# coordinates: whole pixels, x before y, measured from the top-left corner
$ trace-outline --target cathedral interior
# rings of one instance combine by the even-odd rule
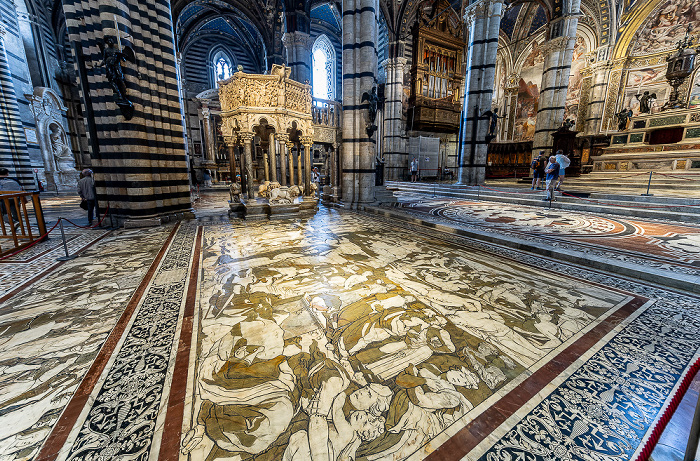
[[[469,460],[474,461],[688,461],[700,459],[700,33],[700,2],[694,0],[17,0],[0,0],[0,460],[337,461]]]

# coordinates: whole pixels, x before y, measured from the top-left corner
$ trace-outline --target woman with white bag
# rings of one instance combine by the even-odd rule
[[[556,186],[555,190],[561,190],[560,188],[563,183],[565,176],[565,170],[570,164],[570,159],[565,155],[561,149],[556,151],[556,162],[560,165],[559,171],[559,175],[558,182]]]

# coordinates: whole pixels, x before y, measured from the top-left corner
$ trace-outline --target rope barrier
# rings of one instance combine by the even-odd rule
[[[98,223],[92,226],[80,226],[65,218],[60,217],[51,229],[50,229],[44,234],[40,236],[34,241],[30,244],[14,252],[4,256],[0,257],[0,261],[4,260],[20,253],[32,247],[43,240],[46,237],[59,225],[61,221],[66,221],[76,227],[84,229],[92,229],[100,226],[106,217],[109,210],[109,206],[108,206],[103,216]]]
[[[664,173],[657,172],[654,174],[656,174],[673,178],[678,179],[689,181],[696,181],[700,180],[700,175],[696,178],[691,179],[682,177],[679,175],[664,174]]]
[[[59,224],[60,220],[56,222],[53,227],[44,234],[39,237],[29,245],[18,250],[10,254],[0,257],[0,261],[4,260],[13,256],[32,247],[38,243],[44,238],[50,234]]]
[[[66,221],[76,227],[84,229],[92,229],[100,226],[103,221],[106,217],[109,210],[109,206],[108,206],[103,216],[99,221],[97,224],[90,226],[81,226],[74,223],[66,218],[59,218],[62,220]]]
[[[700,207],[700,205],[665,205],[653,206],[635,205],[637,206],[629,205],[622,205],[614,203],[597,200],[592,200],[566,193],[567,192],[560,191],[562,195],[597,204],[605,205],[628,208],[653,209],[666,208],[691,208]],[[482,188],[497,192],[515,195],[526,194],[535,194],[535,191],[515,192],[507,191],[488,187],[482,184]],[[472,188],[477,186],[468,186]]]
[[[650,206],[636,205],[638,206],[627,205],[623,205],[597,200],[593,200],[584,198],[569,194],[565,192],[561,191],[561,194],[564,195],[582,200],[593,203],[605,205],[621,207],[630,208],[652,209],[665,208],[684,208],[688,207],[692,208],[696,207],[700,207],[700,205],[668,205]]]

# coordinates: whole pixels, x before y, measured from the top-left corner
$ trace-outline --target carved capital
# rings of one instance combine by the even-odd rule
[[[255,132],[241,132],[240,134],[239,132],[239,137],[243,143],[245,143],[253,140],[255,136]]]
[[[561,36],[544,42],[541,46],[542,52],[545,56],[558,51],[560,52],[565,50],[570,41],[571,37],[565,36]]]
[[[478,1],[467,6],[465,9],[463,17],[464,21],[469,25],[477,18],[482,18],[498,16],[498,17],[502,16],[504,0],[478,0]]]
[[[310,49],[313,44],[313,40],[309,34],[299,31],[288,33],[283,34],[282,40],[284,45],[288,48],[297,46]]]
[[[313,142],[313,137],[311,136],[302,136],[300,139],[301,143],[306,147],[310,148],[312,146]]]

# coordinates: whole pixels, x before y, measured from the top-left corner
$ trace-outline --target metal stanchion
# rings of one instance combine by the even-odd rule
[[[647,192],[644,194],[640,194],[643,196],[652,196],[654,195],[649,193],[651,180],[652,178],[653,171],[650,171],[649,176],[648,184],[647,188]]]
[[[63,221],[61,217],[59,217],[59,224],[61,232],[63,243],[65,254],[65,256],[57,258],[58,261],[65,261],[74,259],[78,256],[74,255],[72,257],[69,253],[65,236],[63,224]]]
[[[437,197],[436,196],[436,184],[434,184],[433,191],[433,198]]]
[[[480,196],[480,184],[478,184],[477,187],[478,187],[477,192],[477,197],[479,200]]]

